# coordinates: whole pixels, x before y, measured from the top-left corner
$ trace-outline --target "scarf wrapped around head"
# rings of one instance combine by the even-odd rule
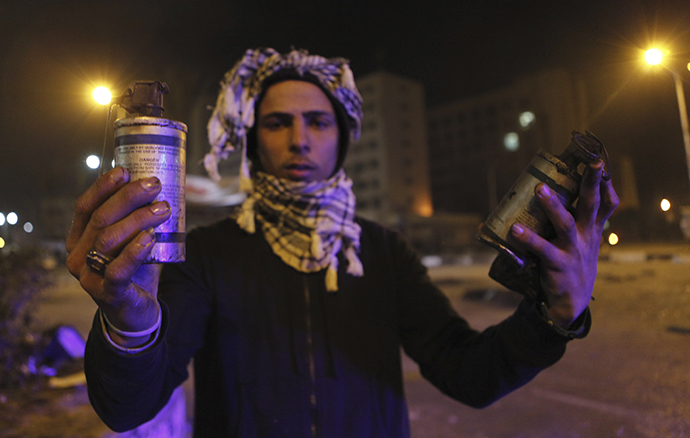
[[[348,128],[353,139],[358,139],[361,132],[362,110],[362,99],[356,87],[353,74],[346,59],[334,58],[329,59],[316,55],[310,55],[306,50],[295,50],[283,55],[270,48],[247,50],[244,56],[224,77],[215,108],[207,126],[208,135],[211,151],[205,156],[204,163],[206,170],[214,180],[219,180],[218,163],[240,147],[243,151],[240,181],[241,189],[248,192],[251,190],[246,148],[248,131],[255,125],[255,104],[264,91],[263,86],[265,80],[280,71],[291,70],[302,76],[308,76],[315,79],[323,90],[339,103],[344,109],[350,122]]]
[[[355,197],[351,189],[352,182],[342,169],[326,181],[302,182],[285,180],[263,172],[256,172],[252,178],[254,190],[244,203],[237,221],[241,228],[252,234],[256,231],[256,222],[258,221],[265,237],[274,252],[288,265],[301,272],[315,272],[327,268],[326,279],[326,287],[329,292],[337,291],[338,252],[342,249],[348,262],[347,273],[354,276],[363,276],[363,267],[356,253],[359,249],[361,227],[354,222]]]

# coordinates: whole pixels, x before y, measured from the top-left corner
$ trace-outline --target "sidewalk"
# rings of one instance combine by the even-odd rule
[[[640,262],[648,260],[669,260],[676,263],[690,263],[690,243],[686,242],[661,242],[657,243],[624,244],[613,246],[607,245],[603,245],[600,251],[599,261],[622,262]]]

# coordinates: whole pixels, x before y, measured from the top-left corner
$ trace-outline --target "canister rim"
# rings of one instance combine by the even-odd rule
[[[116,120],[114,124],[114,129],[118,129],[127,126],[149,126],[153,125],[173,128],[187,133],[188,131],[187,125],[181,122],[164,118],[143,116],[137,117],[129,117]]]

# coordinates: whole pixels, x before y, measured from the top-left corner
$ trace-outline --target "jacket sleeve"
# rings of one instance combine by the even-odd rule
[[[465,320],[456,313],[447,297],[431,282],[426,269],[410,246],[403,239],[397,238],[392,245],[395,263],[401,323],[401,338],[405,353],[418,363],[423,376],[448,396],[473,407],[485,407],[531,380],[542,370],[558,361],[564,353],[566,345],[570,338],[556,330],[540,315],[535,303],[526,299],[522,301],[515,313],[500,323],[481,332],[472,329]],[[581,324],[589,328],[589,311],[583,315]]]
[[[152,419],[167,403],[172,393],[188,376],[187,367],[191,359],[202,344],[210,308],[210,297],[203,279],[203,271],[199,266],[201,253],[197,251],[193,239],[187,239],[187,262],[177,265],[165,265],[159,285],[159,299],[163,314],[161,331],[157,342],[142,353],[130,354],[118,351],[106,339],[97,313],[87,341],[84,364],[88,385],[89,398],[94,409],[107,426],[118,432],[130,430]]]

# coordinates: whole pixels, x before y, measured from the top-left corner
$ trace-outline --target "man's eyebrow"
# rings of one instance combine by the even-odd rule
[[[305,117],[310,118],[322,116],[328,116],[335,117],[335,115],[332,111],[322,110],[312,110],[301,113],[304,118]],[[267,113],[260,116],[260,118],[264,118],[275,117],[282,119],[292,119],[293,117],[292,113],[283,112],[279,111],[272,111],[274,112]]]
[[[323,115],[329,116],[333,116],[334,118],[335,114],[334,113],[330,111],[320,110],[311,110],[313,111],[309,111],[302,113],[303,117],[312,117],[325,116]]]
[[[286,118],[293,118],[292,114],[284,112],[276,111],[274,111],[269,113],[261,115],[260,117],[263,118],[271,117]]]

